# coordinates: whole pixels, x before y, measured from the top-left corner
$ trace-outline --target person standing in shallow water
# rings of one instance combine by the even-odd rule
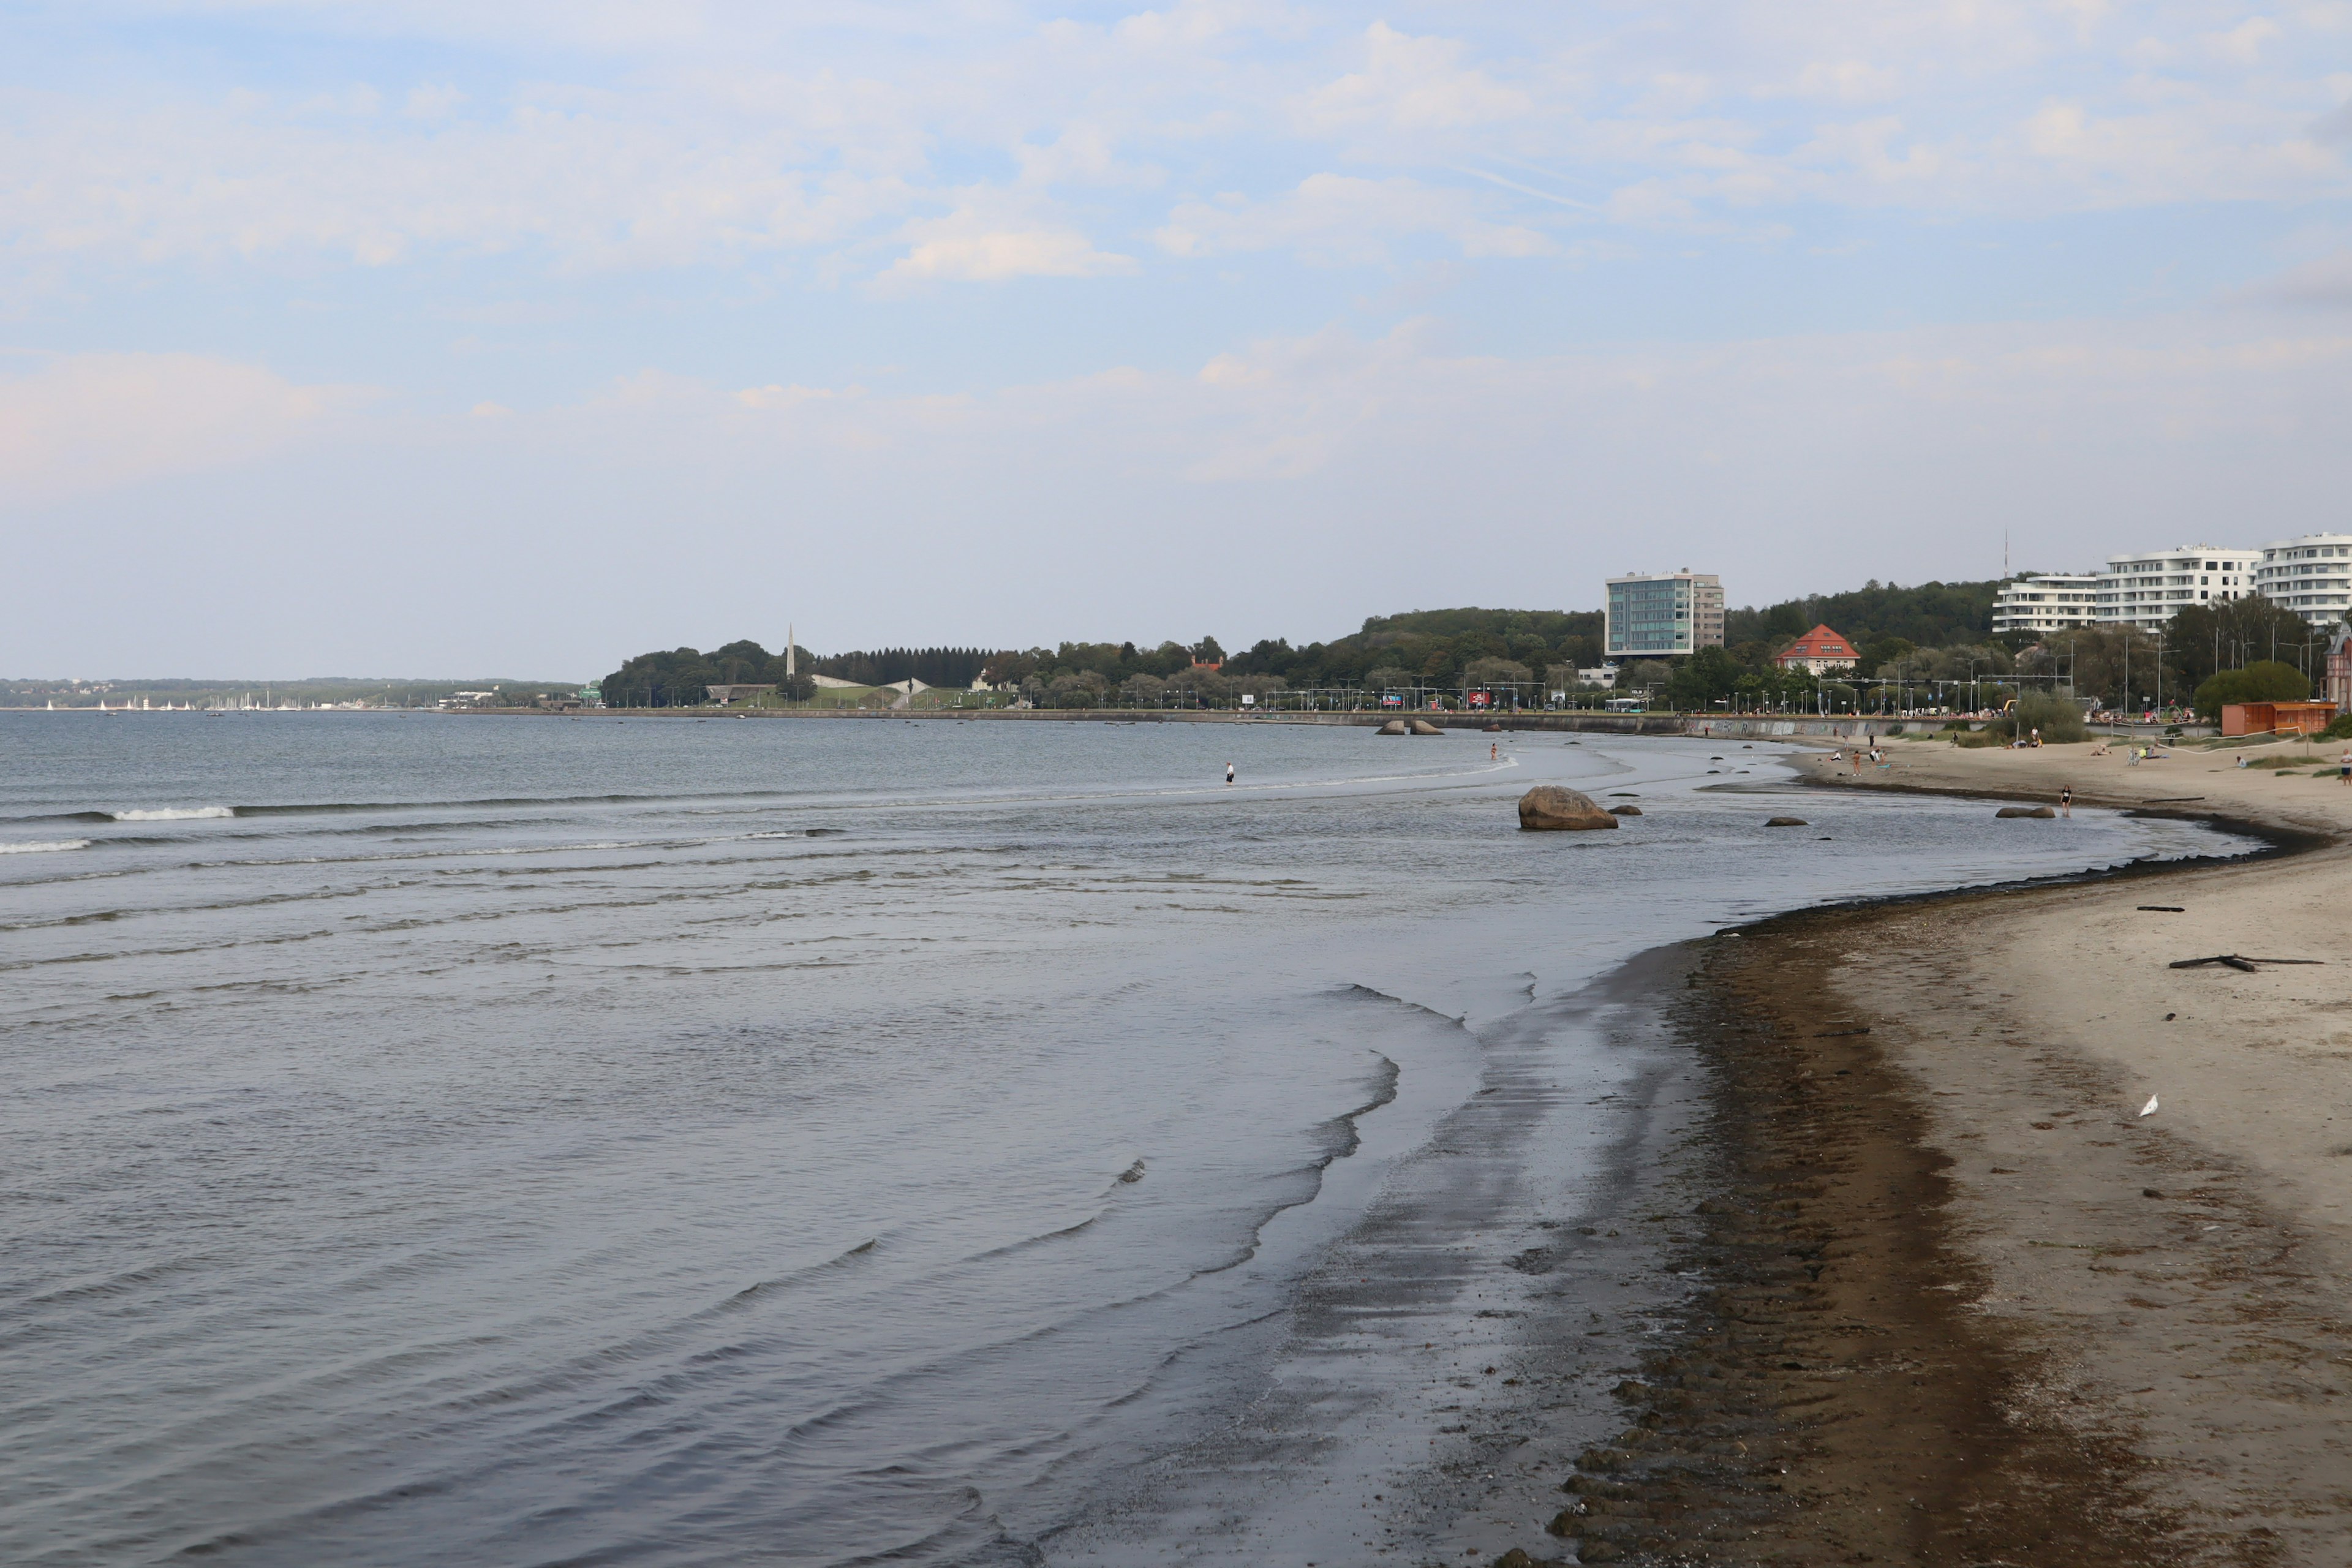
[[[1224,780],[1229,786],[1235,782],[1235,771],[1234,764],[1229,761]]]
[[[2063,816],[2071,818],[2072,786],[2062,786],[2060,800],[2061,810]]]

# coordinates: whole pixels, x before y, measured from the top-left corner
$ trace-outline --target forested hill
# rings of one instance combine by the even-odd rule
[[[1990,636],[1993,600],[2001,580],[1955,583],[1930,582],[1907,588],[1874,580],[1856,591],[1784,601],[1763,608],[1733,609],[1727,614],[1726,643],[1734,649],[1748,643],[1782,644],[1824,623],[1861,647],[1895,637],[1923,647],[1981,643]]]
[[[1348,637],[1295,646],[1286,638],[1262,639],[1230,656],[1213,636],[1192,643],[1078,642],[995,652],[976,648],[887,648],[817,657],[800,649],[797,670],[874,686],[912,678],[930,686],[961,688],[982,674],[991,681],[1051,691],[1058,681],[1076,695],[1190,676],[1196,666],[1222,665],[1222,679],[1257,679],[1289,687],[1388,688],[1418,682],[1451,686],[1465,679],[1551,688],[1573,684],[1573,670],[1602,662],[1601,611],[1491,609],[1471,606],[1371,616]],[[1995,581],[1899,586],[1871,582],[1859,590],[1728,612],[1726,643],[1744,663],[1759,667],[1780,647],[1823,621],[1863,646],[1895,638],[1928,648],[1981,642],[1989,636]],[[782,681],[783,657],[747,639],[704,653],[689,647],[637,655],[603,680],[605,700],[616,705],[675,706],[699,703],[708,684]]]

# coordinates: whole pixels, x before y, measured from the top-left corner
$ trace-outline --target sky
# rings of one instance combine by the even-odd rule
[[[673,0],[0,0],[0,676],[597,676],[640,649],[785,637],[814,648],[1339,637],[1371,615],[1460,605],[1591,609],[1612,573],[1714,570],[1734,605],[1861,585],[2087,567],[2114,552],[2352,527],[2352,2],[2247,6],[2114,0],[1308,5]]]

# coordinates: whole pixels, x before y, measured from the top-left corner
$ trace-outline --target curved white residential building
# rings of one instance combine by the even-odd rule
[[[2099,618],[2096,612],[2099,574],[2038,574],[2003,583],[1996,593],[1992,614],[1992,629],[1996,634],[2012,631],[2043,633],[2087,625]]]
[[[2259,591],[2275,604],[2296,612],[2316,626],[2332,626],[2352,612],[2352,533],[2315,533],[2264,545],[2255,574]]]
[[[2157,552],[2111,557],[2098,576],[2096,621],[2126,624],[2149,632],[2159,630],[2178,611],[2202,604],[2242,597],[2256,590],[2256,570],[2263,556],[2263,551],[2193,544]]]

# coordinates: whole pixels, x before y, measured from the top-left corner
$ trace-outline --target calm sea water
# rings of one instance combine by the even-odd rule
[[[1638,984],[1596,1002],[1593,982],[1646,949],[1788,906],[2216,849],[2204,829],[2084,812],[2069,824],[2000,823],[1968,803],[1803,796],[1811,833],[1761,827],[1791,802],[1710,789],[1785,777],[1769,746],[1548,736],[1398,740],[1307,727],[459,719],[395,715],[0,715],[0,1560],[16,1563],[784,1563],[1290,1560],[1440,1539],[1446,1524],[1412,1473],[1444,1460],[1464,1386],[1410,1359],[1521,1354],[1502,1293],[1622,1189],[1662,1058],[1612,1037],[1602,1014],[1644,1011]],[[1610,835],[1519,835],[1511,801],[1545,778],[1638,797],[1647,814]],[[1378,1277],[1378,1302],[1341,1311],[1331,1282]]]

